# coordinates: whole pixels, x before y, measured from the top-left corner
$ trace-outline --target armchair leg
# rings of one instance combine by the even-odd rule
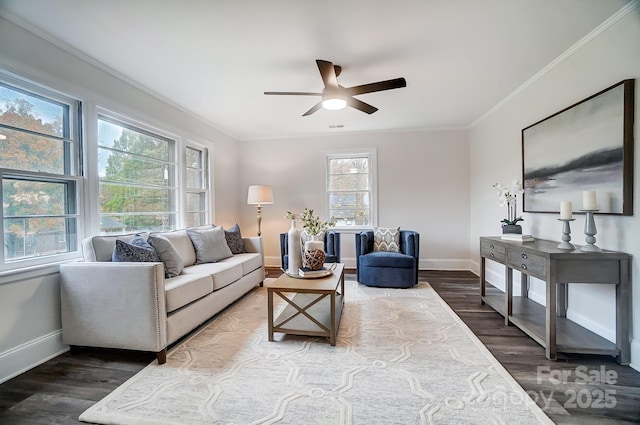
[[[167,348],[165,348],[159,352],[156,353],[158,364],[164,364],[166,363],[167,353]]]

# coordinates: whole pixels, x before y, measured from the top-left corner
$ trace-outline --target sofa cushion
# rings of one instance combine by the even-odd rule
[[[116,240],[112,256],[112,261],[117,262],[161,262],[161,261],[155,249],[138,234],[131,239],[130,244],[121,240]]]
[[[209,275],[213,282],[213,289],[214,291],[230,284],[243,277],[243,269],[242,264],[238,263],[220,261],[222,262],[197,264],[193,266],[184,269],[183,274],[186,275]]]
[[[400,252],[400,227],[392,228],[388,228],[376,227],[374,231],[374,243],[373,250],[377,251]]]
[[[225,230],[225,238],[228,245],[233,255],[234,254],[240,254],[245,252],[243,241],[240,229],[237,223],[230,228]]]
[[[232,256],[233,255],[227,244],[224,234],[224,230],[221,226],[204,230],[191,229],[187,229],[187,233],[192,241],[196,254],[196,264],[199,264],[215,262]]]
[[[185,275],[184,274],[171,278],[165,280],[165,295],[167,312],[174,311],[212,292],[213,290],[213,282],[210,276],[206,274],[199,275],[195,274]]]
[[[183,262],[184,268],[193,265],[196,261],[196,256],[193,244],[191,240],[184,229],[181,230],[152,233],[152,235],[161,236],[169,240],[180,256]]]
[[[221,263],[241,264],[243,276],[252,272],[262,266],[262,255],[258,253],[247,253],[243,254],[237,254],[221,261]]]
[[[82,249],[84,261],[93,262],[99,262],[112,261],[112,257],[115,246],[116,238],[125,242],[129,242],[136,234],[131,234],[100,236],[94,236],[83,239],[82,244]]]
[[[169,278],[177,276],[181,273],[184,268],[184,264],[182,259],[176,249],[168,239],[162,236],[153,234],[149,236],[148,241],[155,249],[164,265],[165,271],[165,277]]]
[[[382,267],[405,268],[414,268],[416,259],[412,256],[393,252],[377,251],[379,252],[372,252],[359,257],[359,265],[362,267]]]

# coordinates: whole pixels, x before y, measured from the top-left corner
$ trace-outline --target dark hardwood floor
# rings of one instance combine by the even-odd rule
[[[556,361],[545,360],[543,348],[513,326],[505,326],[503,318],[489,307],[479,303],[479,278],[470,272],[440,271],[420,271],[420,279],[428,282],[460,317],[552,420],[559,424],[640,424],[640,373],[628,367],[618,365],[612,358],[604,356],[572,356]],[[79,424],[78,417],[83,411],[112,391],[155,359],[155,354],[103,349],[79,349],[74,354],[66,353],[0,385],[0,424],[12,425],[27,424]],[[269,277],[276,277],[281,273],[276,269],[268,269]],[[356,279],[352,270],[346,278]]]
[[[421,279],[428,281],[431,285],[498,360],[555,423],[562,424],[640,424],[640,373],[627,366],[620,366],[611,356],[570,355],[554,361],[546,360],[544,349],[533,340],[514,326],[505,326],[503,317],[488,306],[480,303],[479,278],[471,272],[427,271],[420,273]]]

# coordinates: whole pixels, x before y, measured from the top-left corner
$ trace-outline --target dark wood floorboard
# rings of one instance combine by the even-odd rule
[[[640,373],[629,367],[618,365],[611,356],[595,356],[579,355],[563,356],[559,361],[550,361],[545,358],[544,349],[515,326],[505,326],[503,317],[488,306],[480,304],[479,277],[470,272],[420,271],[420,279],[429,283],[483,343],[507,370],[553,421],[559,424],[640,424]],[[559,379],[549,379],[551,373]]]
[[[559,361],[549,361],[544,358],[544,349],[514,326],[505,326],[503,317],[487,306],[480,304],[478,277],[467,271],[420,271],[420,279],[429,283],[477,336],[553,421],[559,424],[640,424],[640,373],[628,367],[618,365],[612,358],[605,356],[574,356],[563,358]],[[41,424],[80,424],[77,418],[85,410],[108,394],[155,359],[155,354],[127,351],[84,348],[73,354],[66,353],[0,385],[0,425]],[[588,374],[598,372],[602,368],[605,372],[616,373],[616,383],[594,382],[576,383],[576,371],[583,371]],[[568,378],[555,383],[549,380],[549,373],[538,374],[538,368],[545,368],[556,374],[568,373]],[[281,272],[276,268],[268,270],[268,277],[277,277]],[[612,407],[596,407],[599,401],[609,404],[616,404]],[[347,278],[356,279],[353,270],[347,270]]]

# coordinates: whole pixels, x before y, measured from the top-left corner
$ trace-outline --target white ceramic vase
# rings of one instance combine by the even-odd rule
[[[300,230],[296,226],[296,221],[292,219],[291,223],[291,227],[288,232],[288,264],[287,273],[292,274],[299,274],[299,268],[302,267],[302,256],[300,240]]]
[[[316,249],[324,252],[324,242],[316,235],[311,235],[311,239],[306,241],[304,245],[304,249],[306,253],[306,251],[314,250]]]

